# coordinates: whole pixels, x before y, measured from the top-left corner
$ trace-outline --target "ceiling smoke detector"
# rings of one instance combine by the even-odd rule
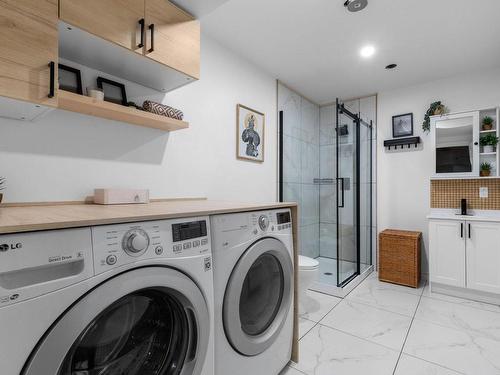
[[[345,7],[351,12],[357,12],[363,10],[368,4],[368,0],[346,0],[344,4]]]

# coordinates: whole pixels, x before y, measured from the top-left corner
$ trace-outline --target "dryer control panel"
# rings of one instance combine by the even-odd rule
[[[142,260],[164,257],[168,258],[187,257],[197,256],[210,253],[209,222],[208,216],[195,218],[153,221],[92,227],[92,237],[94,257],[94,266],[96,275],[110,269]]]

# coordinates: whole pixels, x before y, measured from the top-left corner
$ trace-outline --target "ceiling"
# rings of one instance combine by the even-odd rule
[[[321,104],[333,101],[337,97],[346,99],[372,94],[384,90],[411,85],[465,72],[500,66],[500,0],[369,0],[368,8],[358,13],[350,13],[344,8],[342,0],[177,0],[180,5],[195,12],[201,19],[203,31],[216,39],[224,45],[258,65],[272,75],[317,103]],[[361,58],[358,51],[369,43],[376,47],[376,54],[368,59]],[[397,63],[398,67],[393,72],[383,69],[389,63]]]

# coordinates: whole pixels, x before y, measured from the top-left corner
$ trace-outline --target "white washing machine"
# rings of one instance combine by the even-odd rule
[[[188,219],[154,221],[73,229],[34,232],[0,236],[0,374],[5,375],[174,375],[213,375],[213,282],[211,245],[208,216]]]
[[[212,216],[211,221],[214,268],[215,320],[215,374],[220,375],[277,375],[290,360],[293,332],[293,248],[291,214],[289,209]]]

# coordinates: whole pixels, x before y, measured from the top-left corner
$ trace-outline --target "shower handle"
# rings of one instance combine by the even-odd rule
[[[345,203],[344,196],[344,178],[337,178],[337,181],[341,180],[341,202],[342,202],[339,206],[338,201],[338,192],[337,195],[337,204],[339,208],[344,208]],[[337,185],[337,192],[338,190],[338,183]]]

